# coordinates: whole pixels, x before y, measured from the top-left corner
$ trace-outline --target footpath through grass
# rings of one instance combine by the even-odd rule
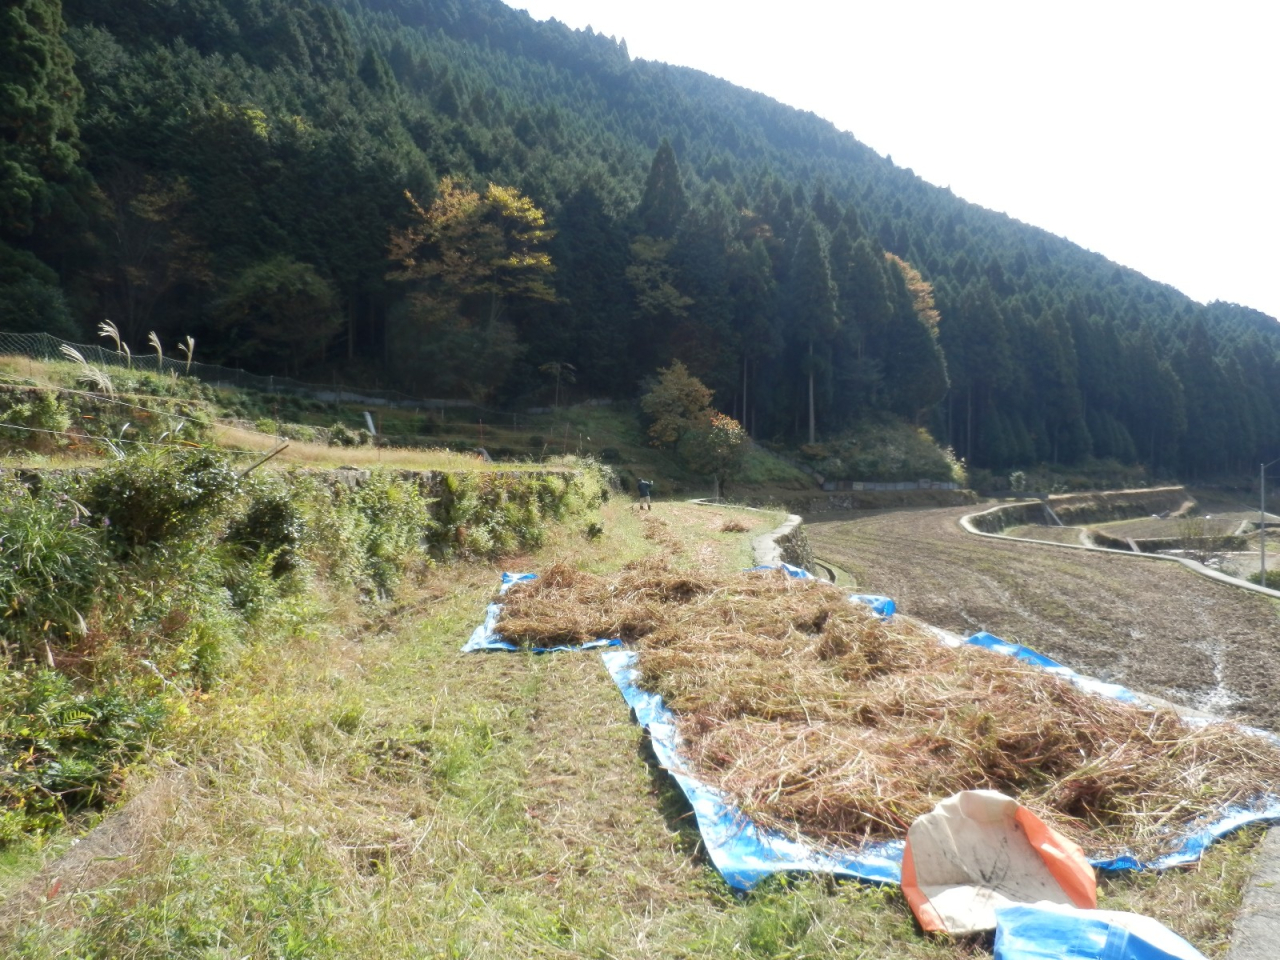
[[[749,538],[778,522],[775,515],[662,503],[643,516],[617,497],[602,509],[603,536],[587,540],[580,521],[560,529],[541,552],[502,564],[439,567],[384,607],[312,598],[287,645],[255,651],[219,693],[194,707],[177,746],[148,771],[167,799],[133,806],[138,843],[104,881],[71,897],[53,896],[53,875],[40,877],[38,906],[19,920],[0,907],[0,954],[16,957],[243,958],[567,957],[953,958],[990,955],[983,942],[958,943],[921,937],[897,891],[815,879],[772,882],[748,898],[735,898],[706,861],[681,794],[653,764],[642,736],[596,655],[461,655],[458,651],[495,590],[500,569],[540,570],[560,559],[605,574],[638,557],[660,552],[683,564],[730,570],[750,565]],[[1249,862],[1250,836],[1216,847],[1197,871],[1106,883],[1103,903],[1153,913],[1211,953],[1222,943]],[[720,533],[726,515],[743,518],[748,532]],[[39,853],[11,857],[11,872],[29,870]],[[139,780],[135,792],[156,791]]]

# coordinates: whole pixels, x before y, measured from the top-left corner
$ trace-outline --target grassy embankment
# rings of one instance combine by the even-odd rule
[[[162,781],[162,801],[136,805],[144,822],[135,854],[79,897],[46,902],[41,919],[10,935],[10,955],[38,958],[61,956],[511,957],[866,957],[953,958],[989,955],[984,944],[922,938],[896,891],[814,879],[772,883],[744,900],[733,897],[701,855],[687,808],[669,780],[654,768],[642,737],[595,655],[462,655],[457,652],[493,594],[500,569],[542,569],[558,559],[600,573],[656,552],[683,564],[729,570],[749,564],[749,538],[777,521],[774,516],[660,503],[651,518],[615,498],[601,509],[602,537],[586,540],[579,522],[556,528],[541,551],[505,561],[436,567],[385,604],[355,605],[348,594],[318,595],[290,638],[247,655],[214,696],[195,704],[169,749],[151,758],[130,784],[143,798]],[[1103,903],[1161,916],[1211,954],[1221,946],[1249,864],[1252,834],[1215,847],[1197,870],[1103,882]],[[11,873],[28,874],[42,853],[9,858]],[[718,532],[727,511],[750,525],[746,533]]]
[[[63,391],[63,403],[72,407],[70,421],[61,428],[102,438],[150,441],[182,417],[190,418],[186,433],[243,456],[247,463],[287,441],[289,445],[271,460],[271,466],[362,467],[382,466],[403,469],[523,469],[567,455],[587,455],[611,466],[628,487],[638,476],[656,480],[660,494],[697,496],[710,491],[708,479],[688,472],[672,455],[651,446],[633,410],[624,405],[567,407],[538,415],[492,415],[468,408],[421,410],[386,408],[371,411],[384,444],[368,443],[364,406],[357,403],[333,403],[293,396],[217,388],[186,378],[173,379],[114,367],[104,370],[116,392],[109,399],[100,388],[83,383],[84,369],[72,362],[47,362],[10,356],[0,357],[0,383],[17,390],[32,388]],[[752,448],[735,487],[761,500],[813,488],[811,478],[762,448]],[[5,458],[11,463],[51,467],[80,465],[112,455],[104,443],[48,441],[35,454],[29,449]],[[474,452],[483,446],[498,463],[489,466]],[[331,445],[325,441],[335,432],[355,446]],[[65,392],[94,390],[95,399]],[[25,414],[36,425],[45,425],[31,411]],[[30,439],[15,432],[13,440]]]

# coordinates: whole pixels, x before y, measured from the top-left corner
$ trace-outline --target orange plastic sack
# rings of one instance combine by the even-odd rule
[[[1055,831],[1014,800],[995,791],[963,791],[939,803],[932,812],[917,819],[909,830],[902,863],[902,890],[923,929],[960,935],[996,928],[995,909],[1008,905],[1041,901],[1084,908],[1097,908],[1096,881],[1093,869],[1078,846]]]

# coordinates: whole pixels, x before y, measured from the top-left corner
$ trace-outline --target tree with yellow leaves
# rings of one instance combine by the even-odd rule
[[[553,301],[556,297],[549,282],[554,266],[544,246],[553,236],[542,210],[514,188],[489,183],[482,194],[458,178],[446,177],[440,181],[436,198],[428,207],[406,192],[414,214],[411,224],[391,235],[389,256],[398,266],[388,277],[413,284],[404,313],[395,320],[391,336],[397,365],[418,390],[468,394],[479,403],[489,398],[524,350],[514,325],[505,318],[507,306],[514,301]]]
[[[938,325],[941,317],[935,303],[932,284],[925,280],[917,269],[907,261],[887,251],[884,256],[888,262],[897,268],[901,274],[912,299],[914,311],[919,319],[929,330],[934,337],[938,337]]]
[[[405,229],[392,232],[389,257],[400,265],[390,278],[418,283],[417,297],[452,303],[461,316],[493,323],[500,319],[507,301],[514,299],[555,300],[555,295],[548,281],[554,267],[543,247],[554,235],[542,210],[515,188],[489,183],[482,194],[470,188],[464,181],[446,176],[440,181],[437,198],[426,209],[408,192],[406,196],[414,211],[414,221]]]

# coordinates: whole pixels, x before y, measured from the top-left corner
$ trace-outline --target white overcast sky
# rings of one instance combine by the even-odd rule
[[[1280,318],[1280,3],[1231,0],[1113,0],[894,2],[787,0],[768,4],[725,0],[505,0],[533,16],[626,39],[631,56],[694,67],[820,115],[899,164],[971,201],[1036,225],[1175,287],[1202,303],[1217,299],[1241,303]]]

